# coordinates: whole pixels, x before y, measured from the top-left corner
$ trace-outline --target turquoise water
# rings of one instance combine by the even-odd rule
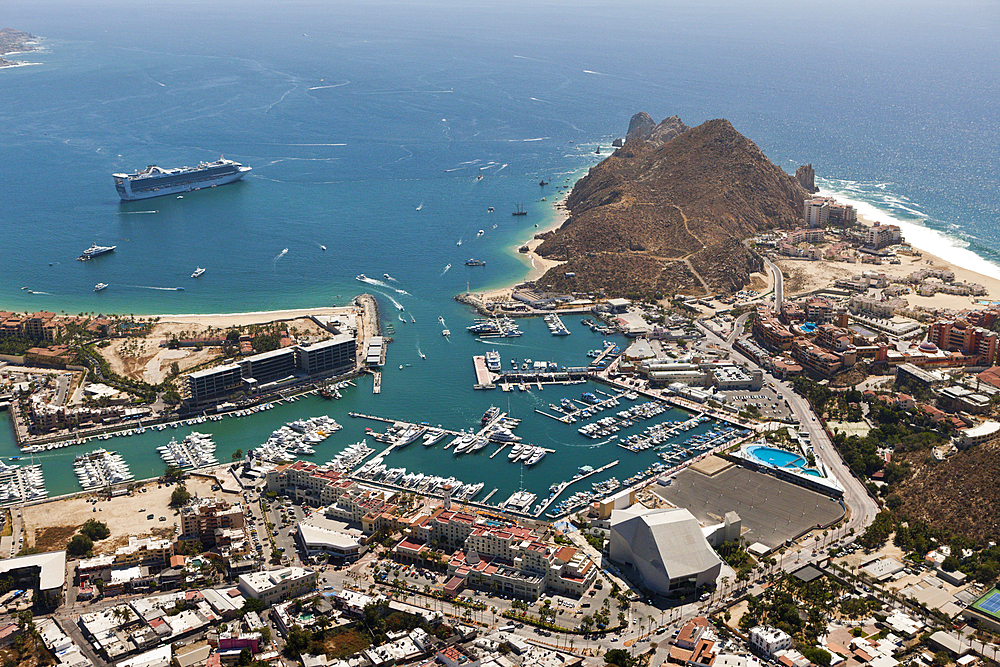
[[[801,469],[805,468],[806,461],[802,456],[787,451],[774,448],[758,446],[759,447],[749,447],[746,451],[760,461],[779,468],[785,468],[792,467]]]

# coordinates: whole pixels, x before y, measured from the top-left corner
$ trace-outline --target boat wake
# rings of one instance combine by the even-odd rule
[[[34,290],[26,290],[30,293],[35,294],[47,295],[51,295],[53,294],[47,292]]]
[[[378,293],[388,298],[399,311],[404,311],[404,306],[391,296],[380,291]]]
[[[440,276],[444,276],[450,269],[452,265],[449,262],[444,268]]]
[[[401,289],[395,289],[395,292],[401,295],[409,296],[413,296],[405,290]]]
[[[418,211],[422,210],[422,209],[424,205],[424,201],[420,201],[422,202],[417,206],[415,210]]]
[[[162,287],[150,286],[128,285],[123,285],[126,287],[131,287],[141,289],[146,289],[164,291],[183,291],[184,288],[174,287]]]
[[[288,252],[288,248],[286,247],[272,259],[272,264],[275,265],[278,260],[285,256]]]
[[[155,214],[159,212],[156,210],[151,210],[149,211],[128,211],[120,212],[120,215],[125,215],[146,214]]]
[[[381,287],[388,289],[395,290],[395,288],[390,285],[386,282],[376,279],[365,276],[366,277],[358,277],[357,280],[373,285]]]
[[[390,276],[388,275],[390,274],[384,274],[384,277],[386,277],[386,279],[392,282],[399,282],[398,280]]]

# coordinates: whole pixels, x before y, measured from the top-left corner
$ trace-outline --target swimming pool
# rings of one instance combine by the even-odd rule
[[[790,469],[794,468],[803,473],[822,478],[822,473],[814,469],[807,468],[807,461],[803,456],[780,449],[758,445],[753,445],[746,448],[746,452],[752,459],[777,468]]]

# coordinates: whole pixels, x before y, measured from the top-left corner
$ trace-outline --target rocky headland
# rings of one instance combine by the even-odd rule
[[[561,291],[603,291],[608,297],[635,294],[669,296],[676,294],[694,295],[734,291],[748,285],[751,273],[764,270],[761,258],[746,247],[742,240],[767,228],[790,228],[800,224],[804,198],[808,194],[799,181],[772,163],[755,144],[721,118],[690,129],[675,115],[658,124],[645,112],[632,117],[625,144],[592,169],[576,185],[565,203],[570,216],[559,228],[548,234],[536,251],[542,257],[565,262],[545,273],[536,284]]]
[[[16,30],[9,28],[0,29],[0,56],[12,53],[17,53],[35,50],[37,47],[35,43],[37,38],[29,33]],[[8,60],[0,57],[0,67],[16,66],[22,64],[17,61]]]

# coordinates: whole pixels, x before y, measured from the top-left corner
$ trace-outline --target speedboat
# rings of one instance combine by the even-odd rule
[[[94,288],[95,293],[96,292],[101,291],[107,288],[109,285],[105,283],[98,283]]]
[[[481,229],[477,231],[477,237],[481,236],[485,234],[485,231]]]
[[[385,273],[384,272],[383,277],[387,280],[393,280],[391,276],[389,274]]]
[[[322,251],[326,251],[327,249],[325,245],[320,245],[320,247]]]
[[[191,275],[192,278],[196,278],[205,273],[206,269],[199,267],[196,268],[196,269]]]
[[[356,276],[356,280],[364,282],[367,281],[367,277],[363,274],[359,274]]]

